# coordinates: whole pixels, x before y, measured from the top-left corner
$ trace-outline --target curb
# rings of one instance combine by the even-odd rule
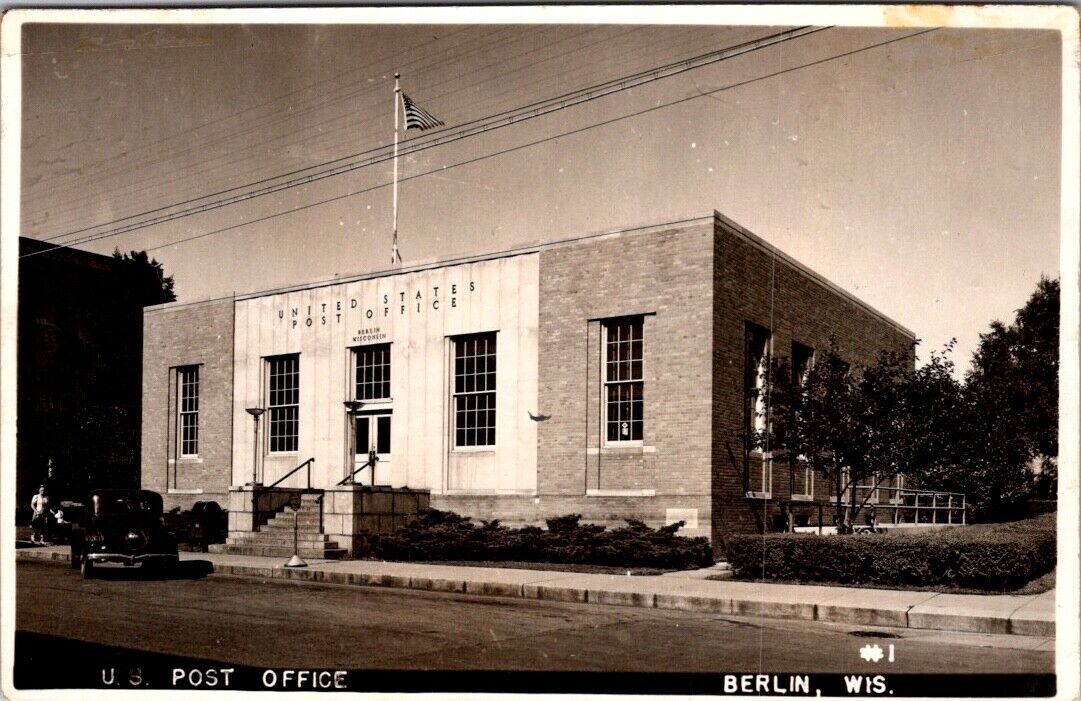
[[[1031,617],[980,615],[916,611],[921,606],[869,608],[865,605],[832,603],[801,603],[746,599],[696,594],[640,592],[553,584],[531,583],[521,584],[370,573],[342,572],[303,568],[292,569],[279,566],[230,565],[214,563],[214,574],[342,585],[394,588],[559,602],[665,609],[690,612],[930,630],[1055,637],[1055,622]],[[69,558],[66,553],[16,550],[17,560],[67,563]]]

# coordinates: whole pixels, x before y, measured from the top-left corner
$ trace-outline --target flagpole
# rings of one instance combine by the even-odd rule
[[[400,94],[401,94],[399,80],[401,75],[396,72],[395,77],[394,104],[394,140],[393,163],[393,227],[392,256],[391,265],[399,264],[401,260],[398,250],[398,165]]]

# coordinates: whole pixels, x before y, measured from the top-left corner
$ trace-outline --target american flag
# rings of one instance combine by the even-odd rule
[[[414,128],[425,130],[441,126],[445,123],[438,119],[422,108],[418,106],[403,92],[402,97],[404,107],[406,123],[406,130]]]

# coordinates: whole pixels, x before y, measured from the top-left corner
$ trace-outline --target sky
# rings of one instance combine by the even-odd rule
[[[915,332],[923,355],[957,338],[953,357],[962,371],[991,320],[1010,320],[1042,277],[1059,275],[1061,47],[1057,33],[1022,30],[832,28],[515,125],[401,158],[399,236],[405,265],[497,251],[599,231],[688,218],[718,210]],[[386,145],[393,140],[393,73],[401,71],[403,92],[452,128],[463,123],[774,33],[779,27],[583,25],[137,26],[26,25],[23,40],[22,233],[61,244],[110,227],[83,229]],[[148,249],[173,277],[182,302],[388,269],[391,240],[391,164],[387,162],[238,204],[78,245],[96,253]]]

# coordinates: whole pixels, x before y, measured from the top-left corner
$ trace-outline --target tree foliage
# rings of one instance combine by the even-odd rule
[[[1057,448],[1059,281],[1043,279],[1010,326],[996,321],[981,339],[963,383],[957,380],[951,355],[953,341],[917,369],[912,353],[883,352],[872,365],[850,368],[834,342],[818,356],[803,378],[794,378],[786,358],[769,359],[765,384],[768,400],[760,405],[769,419],[750,431],[747,442],[772,456],[775,462],[804,462],[825,479],[836,505],[835,523],[854,519],[872,489],[853,489],[854,485],[873,486],[902,473],[910,486],[964,493],[979,519],[998,520],[1028,496],[1054,496]]]
[[[162,264],[155,259],[149,257],[146,251],[132,251],[122,254],[118,248],[113,252],[113,258],[121,262],[130,277],[133,284],[132,292],[140,301],[143,306],[176,301],[173,276],[165,276]]]
[[[1058,450],[1058,354],[1060,287],[1059,280],[1040,279],[1036,289],[1009,325],[995,321],[988,332],[982,335],[965,380],[965,397],[967,428],[963,436],[963,448],[955,478],[988,518],[996,518],[1009,512],[1014,505],[1031,495],[1054,496],[1056,484],[1055,468]]]
[[[932,354],[930,362],[915,370],[912,352],[882,352],[872,366],[851,368],[833,341],[801,378],[794,378],[783,358],[770,363],[769,400],[765,405],[770,419],[750,437],[752,444],[770,453],[775,460],[804,462],[825,479],[836,504],[835,523],[851,523],[871,493],[871,489],[857,490],[854,485],[877,486],[898,474],[913,476],[945,468],[956,455],[955,427],[951,420],[962,404],[960,386],[953,377],[953,365],[947,351]]]

